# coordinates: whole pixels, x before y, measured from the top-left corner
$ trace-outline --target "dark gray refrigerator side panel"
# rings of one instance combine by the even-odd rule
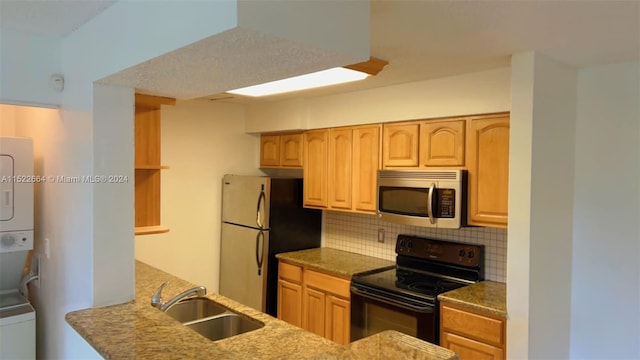
[[[266,312],[273,316],[277,316],[277,293],[278,263],[275,255],[279,253],[321,247],[321,230],[322,214],[321,210],[302,208],[302,190],[303,184],[301,179],[271,178],[270,207],[270,234],[267,264],[267,283]]]

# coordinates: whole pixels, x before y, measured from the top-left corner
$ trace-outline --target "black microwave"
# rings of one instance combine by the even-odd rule
[[[466,221],[466,204],[465,200],[466,180],[466,170],[379,170],[377,180],[377,214],[384,221],[416,226],[455,229],[465,225]]]

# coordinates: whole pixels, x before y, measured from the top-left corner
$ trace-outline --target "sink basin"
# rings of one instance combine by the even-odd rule
[[[251,331],[261,328],[265,325],[258,321],[234,312],[206,297],[192,297],[180,301],[175,304],[166,310],[165,313],[189,328],[214,341],[245,333]]]
[[[233,313],[226,313],[209,319],[208,319],[187,324],[184,324],[188,327],[213,341],[226,338],[262,328],[264,324],[246,317]]]
[[[200,297],[186,299],[179,302],[167,309],[165,313],[180,322],[184,323],[222,314],[228,311],[226,308],[207,298]]]

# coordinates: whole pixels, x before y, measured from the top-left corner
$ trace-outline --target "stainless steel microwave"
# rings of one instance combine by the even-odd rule
[[[465,200],[466,182],[466,170],[379,170],[377,180],[377,213],[380,218],[385,221],[417,226],[454,229],[466,225],[466,204]]]

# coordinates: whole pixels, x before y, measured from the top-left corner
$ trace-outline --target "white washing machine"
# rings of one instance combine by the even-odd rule
[[[21,281],[29,251],[33,249],[33,212],[34,208],[33,185],[33,145],[31,139],[0,137],[0,359],[35,359],[35,311],[27,299],[20,294]]]

